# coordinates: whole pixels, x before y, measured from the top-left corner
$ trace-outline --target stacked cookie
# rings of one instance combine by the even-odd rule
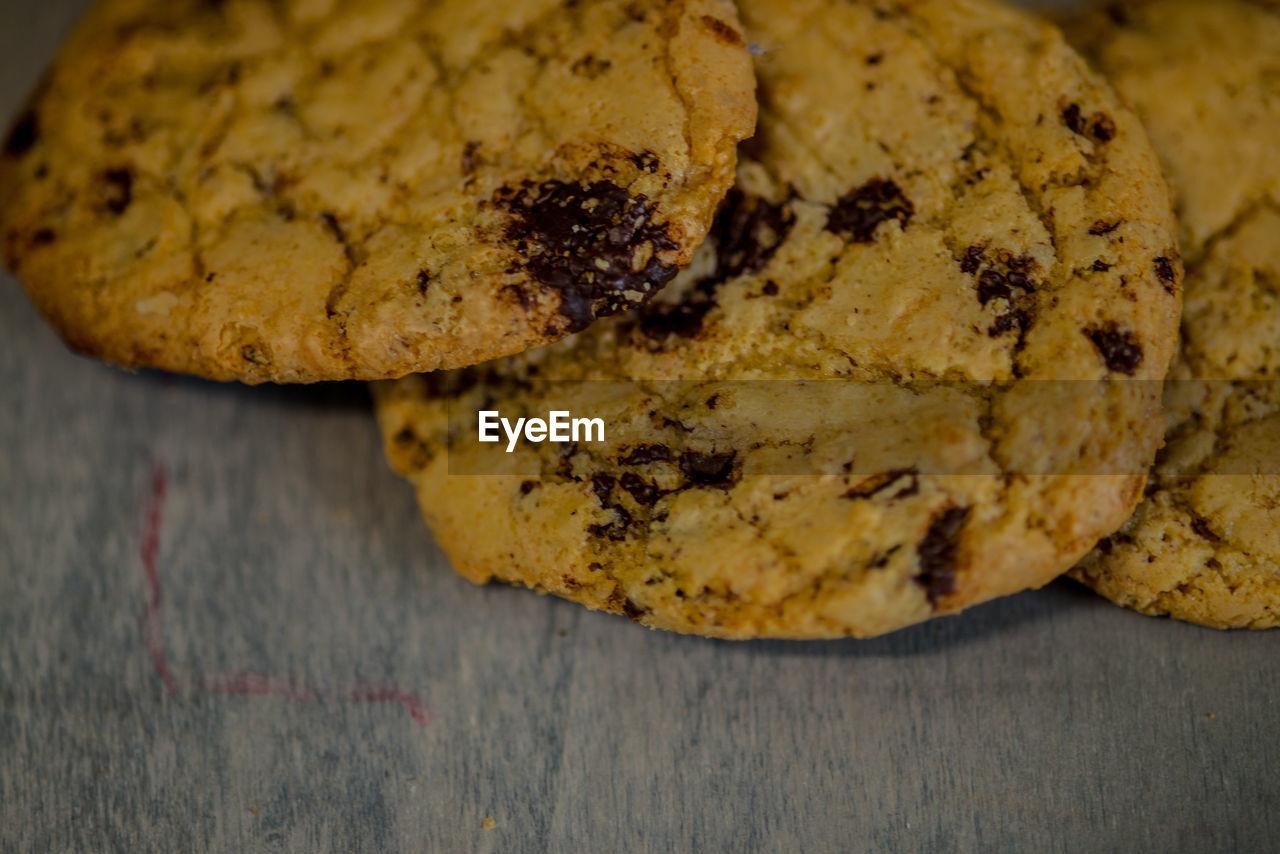
[[[1147,613],[1167,615],[1218,628],[1271,628],[1280,623],[1280,359],[1280,43],[1280,6],[1246,0],[1155,0],[1108,7],[1074,22],[1075,38],[1142,115],[1175,191],[1187,272],[1181,347],[1166,394],[1167,439],[1143,501],[1132,519],[1071,573],[1114,601]]]
[[[413,483],[438,542],[466,578],[520,583],[670,630],[730,638],[871,636],[1045,583],[1069,570],[1126,604],[1213,623],[1264,625],[1280,588],[1265,462],[1277,440],[1269,387],[1249,381],[1274,369],[1273,242],[1280,185],[1266,140],[1277,114],[1276,15],[1243,0],[1220,7],[1163,0],[1091,17],[1079,30],[1146,121],[1177,185],[1183,249],[1160,162],[1139,119],[1047,22],[990,0],[522,3],[154,3],[105,0],[88,15],[9,138],[0,170],[0,228],[6,260],[44,313],[75,348],[129,367],[150,366],[248,382],[371,379],[391,463]],[[524,422],[559,411],[591,416],[601,431],[578,441],[484,444],[476,422],[489,413]],[[1165,73],[1200,79],[1191,96],[1208,111],[1233,92],[1230,117],[1256,116],[1259,139],[1209,126],[1163,125]],[[1251,153],[1255,176],[1230,182],[1202,170],[1203,151]],[[1156,54],[1216,14],[1223,29],[1171,65]],[[1183,251],[1191,265],[1183,350],[1161,412],[1162,383],[1177,351]],[[1210,617],[1201,602],[1234,598],[1249,620]],[[1167,431],[1172,438],[1142,501],[1148,471]],[[1239,74],[1214,86],[1194,63]],[[1232,28],[1245,27],[1254,53],[1241,52]]]

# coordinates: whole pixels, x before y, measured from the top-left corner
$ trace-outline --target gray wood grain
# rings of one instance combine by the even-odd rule
[[[1280,708],[1275,701],[1280,634],[1221,634],[1126,613],[1064,583],[869,643],[731,644],[665,635],[516,589],[473,587],[453,575],[420,522],[410,491],[385,468],[363,388],[248,389],[147,374],[129,375],[70,355],[42,325],[11,277],[0,278],[0,743],[0,850],[455,851],[774,850],[1269,851],[1280,836]],[[12,110],[50,52],[76,3],[0,4],[0,109]]]

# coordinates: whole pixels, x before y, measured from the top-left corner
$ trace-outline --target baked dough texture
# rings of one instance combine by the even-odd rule
[[[1142,505],[1121,531],[1107,538],[1071,574],[1113,601],[1148,614],[1165,615],[1216,628],[1272,628],[1280,621],[1280,328],[1280,30],[1277,4],[1227,0],[1161,0],[1110,5],[1096,9],[1072,25],[1073,36],[1142,115],[1174,188],[1187,266],[1181,349],[1166,398],[1168,438]]]
[[[428,523],[459,572],[477,583],[496,578],[555,594],[659,628],[726,638],[826,638],[876,635],[1047,582],[1067,569],[1133,511],[1163,430],[1159,390],[1175,348],[1182,276],[1169,194],[1141,124],[1050,26],[1027,14],[984,0],[877,2],[746,0],[739,5],[750,41],[759,45],[760,122],[757,137],[744,146],[738,179],[695,262],[652,303],[546,348],[472,369],[375,385],[380,420],[392,465],[415,484]],[[544,415],[550,407],[604,419],[606,441],[518,446],[501,475],[474,440],[477,409],[498,410],[505,417]]]
[[[245,383],[390,378],[417,371],[466,366],[554,341],[602,316],[643,302],[688,263],[734,175],[735,145],[755,127],[754,77],[736,12],[729,0],[595,0],[585,4],[548,0],[225,0],[101,0],[85,15],[0,152],[0,250],[41,311],[75,349],[129,367],[154,367]]]

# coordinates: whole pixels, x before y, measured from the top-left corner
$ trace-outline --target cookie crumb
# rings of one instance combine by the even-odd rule
[[[483,830],[492,830],[497,827],[496,820],[491,816],[487,816],[483,819],[482,826]]]

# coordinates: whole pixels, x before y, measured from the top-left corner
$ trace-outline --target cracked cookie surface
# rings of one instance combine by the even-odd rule
[[[1187,269],[1181,349],[1167,396],[1168,437],[1143,503],[1122,530],[1107,538],[1072,574],[1113,601],[1148,614],[1169,616],[1217,628],[1268,628],[1280,625],[1280,151],[1280,9],[1272,2],[1159,0],[1106,5],[1077,21],[1071,32],[1143,117],[1175,190]]]
[[[759,45],[760,121],[756,138],[743,146],[738,178],[695,261],[653,302],[548,347],[465,371],[378,384],[374,390],[390,461],[415,484],[428,523],[458,571],[476,581],[495,579],[528,585],[659,628],[728,638],[872,636],[1050,581],[1125,520],[1137,501],[1160,436],[1159,384],[1173,355],[1180,304],[1180,267],[1168,192],[1142,128],[1053,28],[1023,13],[980,0],[881,3],[740,1],[748,38]],[[543,415],[551,408],[604,419],[606,441],[517,446],[501,476],[474,442],[477,409],[500,410],[504,417]]]
[[[733,177],[735,145],[755,127],[754,78],[737,14],[729,0],[600,0],[591,3],[379,0],[228,0],[222,3],[101,0],[77,28],[0,152],[0,249],[38,307],[75,349],[130,367],[154,367],[246,382],[391,378],[410,372],[462,367],[554,341],[602,316],[643,302],[689,261]]]

